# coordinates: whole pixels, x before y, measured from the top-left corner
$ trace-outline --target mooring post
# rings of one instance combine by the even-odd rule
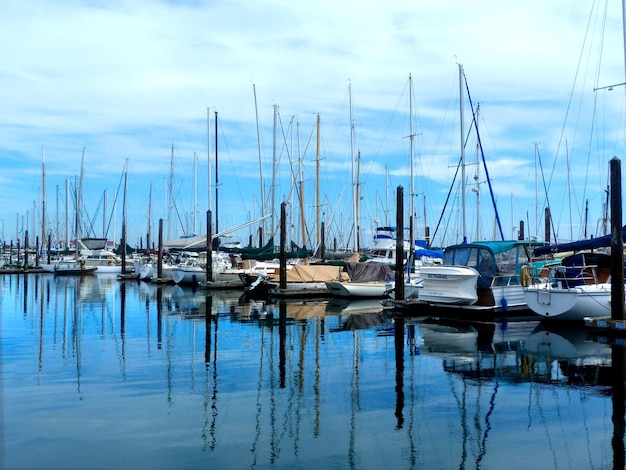
[[[403,202],[403,186],[399,185],[397,189],[396,216],[396,256],[395,279],[395,300],[404,300],[405,296],[404,287],[404,233]]]
[[[28,258],[29,238],[29,234],[27,230],[25,231],[24,244],[24,266],[23,264],[24,269],[28,269]]]
[[[159,221],[158,245],[157,266],[157,279],[160,281],[162,277],[162,272],[163,250],[163,221],[162,217]]]
[[[621,161],[615,156],[610,162],[610,185],[611,231],[611,318],[614,320],[624,320],[624,266],[623,245],[622,222],[622,202],[621,179]]]
[[[286,204],[284,201],[281,205],[280,234],[280,256],[279,263],[280,261],[279,270],[279,285],[280,289],[286,289],[287,285],[287,278],[286,255],[285,249],[286,241]]]
[[[206,272],[206,283],[213,282],[213,274],[212,251],[212,228],[211,224],[212,218],[212,214],[209,209],[207,212],[207,217],[206,221],[207,225],[207,234],[206,247],[207,251]]]

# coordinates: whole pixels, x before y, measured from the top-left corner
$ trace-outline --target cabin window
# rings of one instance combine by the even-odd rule
[[[516,247],[509,250],[496,254],[496,266],[499,274],[503,276],[512,275],[517,275],[517,258],[518,254],[517,247]]]
[[[448,265],[455,265],[475,267],[477,266],[477,248],[466,248],[464,247],[453,250],[447,251],[444,254],[444,260],[443,264]]]

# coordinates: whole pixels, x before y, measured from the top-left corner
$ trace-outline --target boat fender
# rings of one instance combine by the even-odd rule
[[[501,301],[502,310],[504,311],[508,311],[508,302],[506,298],[504,296]]]
[[[525,287],[529,285],[530,275],[530,267],[528,266],[522,266],[520,274],[520,282],[523,287]]]

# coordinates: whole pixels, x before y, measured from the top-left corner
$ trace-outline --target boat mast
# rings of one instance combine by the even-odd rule
[[[211,210],[212,199],[211,188],[211,167],[210,144],[210,111],[207,105],[207,161],[208,177],[207,181],[208,187],[208,209]],[[207,234],[209,231],[210,227],[207,227]],[[208,222],[211,223],[211,221]]]
[[[278,114],[278,105],[274,104],[273,108],[274,112],[273,117],[273,154],[272,169],[271,192],[271,237],[274,237],[276,227],[275,222],[275,181],[277,168],[276,153],[277,150],[276,145],[277,134],[278,128],[277,130],[278,122],[277,124]]]
[[[152,201],[152,181],[150,181],[149,190],[149,195],[148,216],[147,238],[146,241],[146,248],[149,252],[150,248],[151,236],[151,223]]]
[[[622,0],[622,11],[623,29],[622,27],[623,33],[624,59],[625,75],[625,79],[626,77],[626,0]]]
[[[357,233],[358,229],[358,204],[357,200],[358,194],[357,186],[358,182],[355,178],[355,164],[354,147],[355,143],[353,113],[352,109],[351,86],[351,82],[349,85],[349,112],[350,116],[351,154],[352,181],[353,189],[353,219],[354,245],[354,251],[359,252],[358,241],[358,237]]]
[[[42,144],[42,253],[46,247],[46,192],[45,169],[45,148]]]
[[[304,185],[303,178],[304,180],[303,167],[303,157],[300,151],[300,143],[299,122],[296,123],[297,133],[298,158],[299,162],[299,174],[300,178],[299,183],[299,191],[300,219],[301,229],[302,245],[305,246],[307,242],[306,231],[305,208],[304,203]]]
[[[258,113],[257,98],[255,84],[252,84],[253,88],[255,108],[256,125],[257,135],[257,145],[258,151],[259,171],[260,184],[261,196],[261,215],[265,215],[266,211],[265,204],[265,191],[263,174],[262,167],[261,147],[260,134],[259,120]],[[264,233],[265,224],[264,220],[261,225]]]
[[[167,235],[169,241],[172,237],[172,220],[173,198],[173,189],[174,185],[173,181],[174,177],[174,146],[172,142],[171,147],[170,172],[169,189],[169,197],[168,220],[168,224]]]
[[[193,231],[193,236],[197,235],[197,222],[196,218],[197,208],[197,160],[198,160],[196,152],[194,152],[193,173]]]
[[[315,202],[316,212],[316,246],[320,248],[321,240],[320,210],[320,141],[320,116],[318,112],[317,116],[316,127],[316,189]]]
[[[414,217],[415,213],[414,202],[415,195],[414,182],[414,167],[413,163],[414,151],[414,140],[413,117],[412,105],[413,101],[412,90],[412,77],[409,73],[409,115],[410,133],[409,137],[410,147],[410,192],[409,209],[410,213],[409,220],[409,255],[408,260],[411,267],[413,266],[414,251],[413,247],[414,243]],[[401,230],[405,230],[402,226]]]
[[[215,234],[219,233],[219,229],[218,206],[218,186],[219,182],[218,171],[218,113],[216,110],[214,114],[215,118],[215,171],[215,214],[216,212],[215,221]]]
[[[460,108],[460,129],[461,151],[461,197],[462,205],[461,209],[462,221],[462,227],[463,243],[467,242],[466,217],[465,185],[466,184],[465,165],[464,119],[464,113],[463,74],[463,68],[462,64],[458,64],[459,72],[459,86]]]

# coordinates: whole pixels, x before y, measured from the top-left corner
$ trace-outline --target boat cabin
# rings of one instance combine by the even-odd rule
[[[444,250],[443,265],[452,266],[465,266],[474,268],[479,272],[478,287],[484,287],[495,285],[502,286],[520,283],[520,268],[529,262],[529,246],[540,243],[524,241],[483,241],[449,246]]]

